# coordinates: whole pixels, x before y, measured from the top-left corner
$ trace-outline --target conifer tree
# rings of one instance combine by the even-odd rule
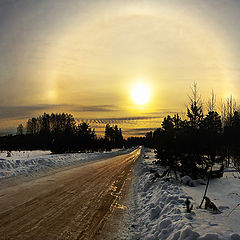
[[[187,116],[189,119],[189,124],[194,128],[199,128],[202,120],[203,118],[203,109],[202,104],[201,97],[198,92],[197,84],[196,81],[193,85],[192,90],[191,88],[192,92],[190,96],[189,94],[190,105],[191,106],[187,107]]]
[[[174,127],[173,119],[168,115],[169,116],[165,117],[162,123],[162,128],[166,131],[172,130]]]

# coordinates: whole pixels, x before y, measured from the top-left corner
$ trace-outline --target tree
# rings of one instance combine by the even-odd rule
[[[33,134],[33,126],[32,121],[30,118],[27,122],[26,127],[27,134],[29,134],[29,135]]]
[[[33,118],[31,119],[32,125],[32,134],[37,134],[39,132],[38,129],[38,119],[37,118]]]
[[[218,113],[214,111],[210,111],[205,117],[202,121],[200,126],[201,126],[202,129],[205,129],[211,132],[220,133],[222,130],[222,126],[221,117]]]
[[[229,120],[227,125],[224,126],[224,136],[225,146],[227,158],[228,161],[227,162],[228,166],[230,163],[230,158],[232,157],[233,162],[238,165],[239,165],[240,161],[240,152],[239,154],[240,144],[239,138],[240,132],[240,115],[238,111],[234,111],[233,115],[232,116]]]
[[[104,138],[107,142],[108,148],[115,147],[122,147],[123,145],[123,138],[121,128],[118,129],[118,126],[116,125],[112,127],[108,124],[106,124],[105,131],[105,136]]]
[[[111,142],[109,141],[113,141],[114,137],[114,131],[112,127],[111,128],[110,124],[106,124],[105,129],[105,137],[104,137],[107,141]]]
[[[208,160],[208,164],[212,165],[215,164],[216,154],[220,144],[220,134],[222,131],[222,126],[221,117],[217,112],[213,111],[210,111],[205,117],[202,121],[201,126],[202,131],[203,129],[202,137],[203,142],[202,145],[203,145],[205,149],[204,148],[205,153],[210,155],[209,159]]]
[[[231,119],[231,126],[236,129],[239,130],[240,128],[240,115],[238,111],[234,111],[233,115]]]
[[[43,115],[38,118],[38,120],[40,123],[40,133],[45,134],[49,134],[50,132],[50,115],[45,113]]]
[[[216,110],[215,107],[216,109],[216,96],[213,90],[212,90],[210,99],[208,100],[207,104],[207,108],[208,112],[212,112]]]
[[[228,97],[224,103],[222,100],[221,109],[221,114],[224,127],[228,127],[231,126],[233,115],[234,117],[234,112],[238,111],[237,110],[237,107],[235,99],[234,99],[231,94],[230,97]]]
[[[198,92],[197,83],[195,82],[191,90],[192,92],[190,96],[189,94],[190,105],[191,106],[187,107],[187,116],[189,119],[189,124],[194,128],[199,128],[200,126],[200,124],[203,118],[203,113],[201,97]]]
[[[174,114],[174,117],[172,119],[174,126],[175,129],[178,129],[182,127],[183,126],[183,122],[177,113],[175,116]]]
[[[172,118],[171,118],[169,114],[167,117],[165,117],[162,123],[162,126],[163,130],[168,131],[172,130],[174,127],[174,122]]]
[[[81,139],[85,139],[86,141],[86,139],[91,140],[95,138],[96,137],[94,128],[93,130],[92,130],[88,123],[84,123],[86,122],[79,124],[76,129],[77,136],[81,138]]]
[[[17,135],[23,135],[23,125],[21,124],[19,124],[17,128]]]
[[[92,130],[88,123],[82,122],[84,123],[78,124],[78,126],[76,128],[76,142],[73,143],[74,146],[75,144],[77,149],[81,148],[79,149],[82,151],[83,151],[94,148],[94,142],[96,135],[95,136],[95,131],[94,129]]]

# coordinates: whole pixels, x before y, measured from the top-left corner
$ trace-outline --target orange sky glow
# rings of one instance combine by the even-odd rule
[[[140,136],[148,131],[161,126],[162,117],[168,114],[172,115],[176,113],[184,115],[190,89],[194,81],[198,83],[203,101],[207,101],[213,88],[219,102],[232,94],[238,102],[239,96],[240,78],[239,48],[240,36],[238,24],[240,17],[240,3],[232,0],[227,2],[222,0],[204,1],[185,0],[161,1],[154,0],[144,1],[129,0],[119,1],[114,0],[88,1],[69,0],[15,1],[6,0],[0,4],[0,126],[2,130],[15,128],[20,123],[24,123],[28,118],[35,117],[45,112],[65,112],[72,113],[79,122],[88,121],[98,134],[102,134],[106,123],[116,124],[122,127],[124,136]],[[138,89],[139,84],[144,85],[143,90]],[[138,88],[137,93],[133,96],[133,91]]]

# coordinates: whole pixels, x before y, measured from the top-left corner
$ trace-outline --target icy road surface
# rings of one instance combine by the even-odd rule
[[[46,176],[8,186],[1,186],[0,195],[0,239],[64,239],[104,239],[103,234],[109,229],[106,229],[106,223],[118,202],[126,185],[126,182],[132,171],[135,162],[141,153],[141,147],[130,153],[99,161],[91,162],[65,170],[53,173]]]

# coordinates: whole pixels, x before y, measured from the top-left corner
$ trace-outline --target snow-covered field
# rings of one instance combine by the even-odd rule
[[[217,214],[208,210],[198,208],[204,192],[205,185],[196,184],[196,187],[191,187],[184,185],[180,181],[176,181],[172,178],[168,179],[154,179],[154,174],[150,173],[149,169],[157,169],[157,173],[162,173],[163,169],[155,164],[155,153],[151,150],[145,150],[145,152],[136,165],[135,170],[135,177],[133,183],[132,201],[130,200],[125,217],[124,228],[119,239],[128,239],[140,240],[144,239],[153,240],[157,239],[162,240],[204,240],[218,240],[222,239],[231,240],[240,240],[240,206],[236,207],[240,202],[240,183],[239,174],[228,169],[224,174],[223,178],[210,181],[209,189],[207,195],[217,206],[223,213]],[[186,213],[185,199],[188,197],[193,205],[192,213]]]
[[[49,151],[12,151],[9,156],[7,152],[0,152],[0,179],[7,178],[20,175],[29,176],[38,173],[46,172],[50,170],[58,168],[86,162],[90,161],[97,160],[107,157],[113,157],[122,154],[128,153],[134,149],[123,150],[125,149],[118,150],[114,150],[110,152],[79,153],[59,154],[53,154]]]

